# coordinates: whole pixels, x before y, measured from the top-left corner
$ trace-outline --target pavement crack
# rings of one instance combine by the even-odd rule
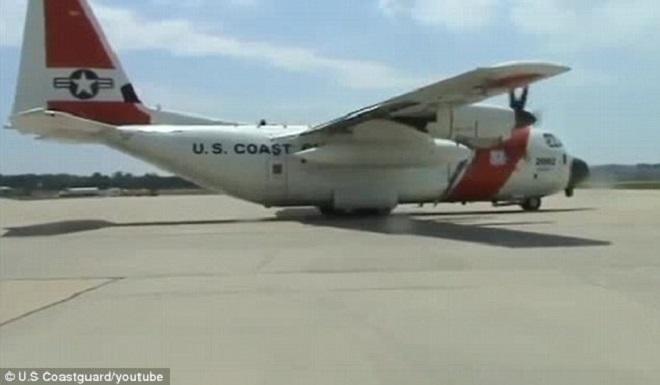
[[[115,283],[124,279],[124,277],[120,277],[116,278],[113,278],[99,284],[90,287],[80,291],[74,293],[67,297],[62,299],[37,308],[5,321],[0,324],[0,328],[38,313],[73,300],[85,294],[87,294],[109,285]]]

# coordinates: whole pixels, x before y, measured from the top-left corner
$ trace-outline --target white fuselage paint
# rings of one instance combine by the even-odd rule
[[[391,208],[401,203],[442,202],[447,195],[451,181],[461,177],[457,162],[432,166],[400,167],[349,166],[345,167],[319,165],[303,161],[293,154],[316,144],[305,137],[295,135],[307,129],[302,126],[228,126],[126,126],[120,128],[119,134],[109,139],[110,146],[156,165],[209,189],[225,192],[236,197],[268,206],[332,205],[344,208]],[[550,148],[545,141],[542,132],[533,129],[527,154],[519,163],[515,171],[493,200],[504,200],[553,194],[565,188],[568,182],[570,158],[566,156],[563,148]]]
[[[572,157],[568,155],[563,146],[555,147],[550,147],[544,137],[549,132],[533,129],[531,133],[526,156],[522,160],[507,182],[497,195],[496,200],[506,200],[530,197],[541,197],[554,194],[565,189],[569,182]]]

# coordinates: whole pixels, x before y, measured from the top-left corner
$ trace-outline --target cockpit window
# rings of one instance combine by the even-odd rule
[[[562,147],[562,144],[560,140],[553,135],[548,133],[544,133],[543,136],[545,140],[547,145],[552,148],[558,148]]]

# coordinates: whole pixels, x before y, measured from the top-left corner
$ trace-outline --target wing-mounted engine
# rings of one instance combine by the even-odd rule
[[[474,148],[488,148],[496,146],[510,138],[514,130],[532,125],[537,121],[536,116],[525,109],[528,95],[528,87],[524,87],[519,93],[513,89],[509,91],[510,108],[485,105],[469,105],[457,107],[445,106],[440,107],[436,112],[435,121],[428,124],[426,129],[433,137],[450,139]]]
[[[437,111],[435,121],[428,124],[426,128],[430,135],[437,138],[444,138],[457,141],[470,147],[479,148],[496,146],[509,138],[516,124],[515,112],[509,109],[495,106],[477,105],[469,105],[456,108],[442,107]]]

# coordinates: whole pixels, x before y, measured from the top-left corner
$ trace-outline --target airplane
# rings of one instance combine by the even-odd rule
[[[543,62],[515,62],[477,69],[449,78],[355,111],[321,125],[242,124],[149,107],[143,104],[106,38],[87,0],[28,0],[28,9],[17,89],[13,111],[7,127],[42,139],[76,143],[102,144],[157,166],[206,188],[269,207],[314,206],[326,215],[387,215],[399,204],[491,202],[496,205],[518,205],[525,211],[538,211],[544,197],[563,191],[570,198],[576,186],[590,174],[586,162],[569,154],[555,134],[534,128],[538,117],[525,109],[530,85],[568,71],[569,67]],[[481,104],[488,98],[509,93],[510,108]]]

